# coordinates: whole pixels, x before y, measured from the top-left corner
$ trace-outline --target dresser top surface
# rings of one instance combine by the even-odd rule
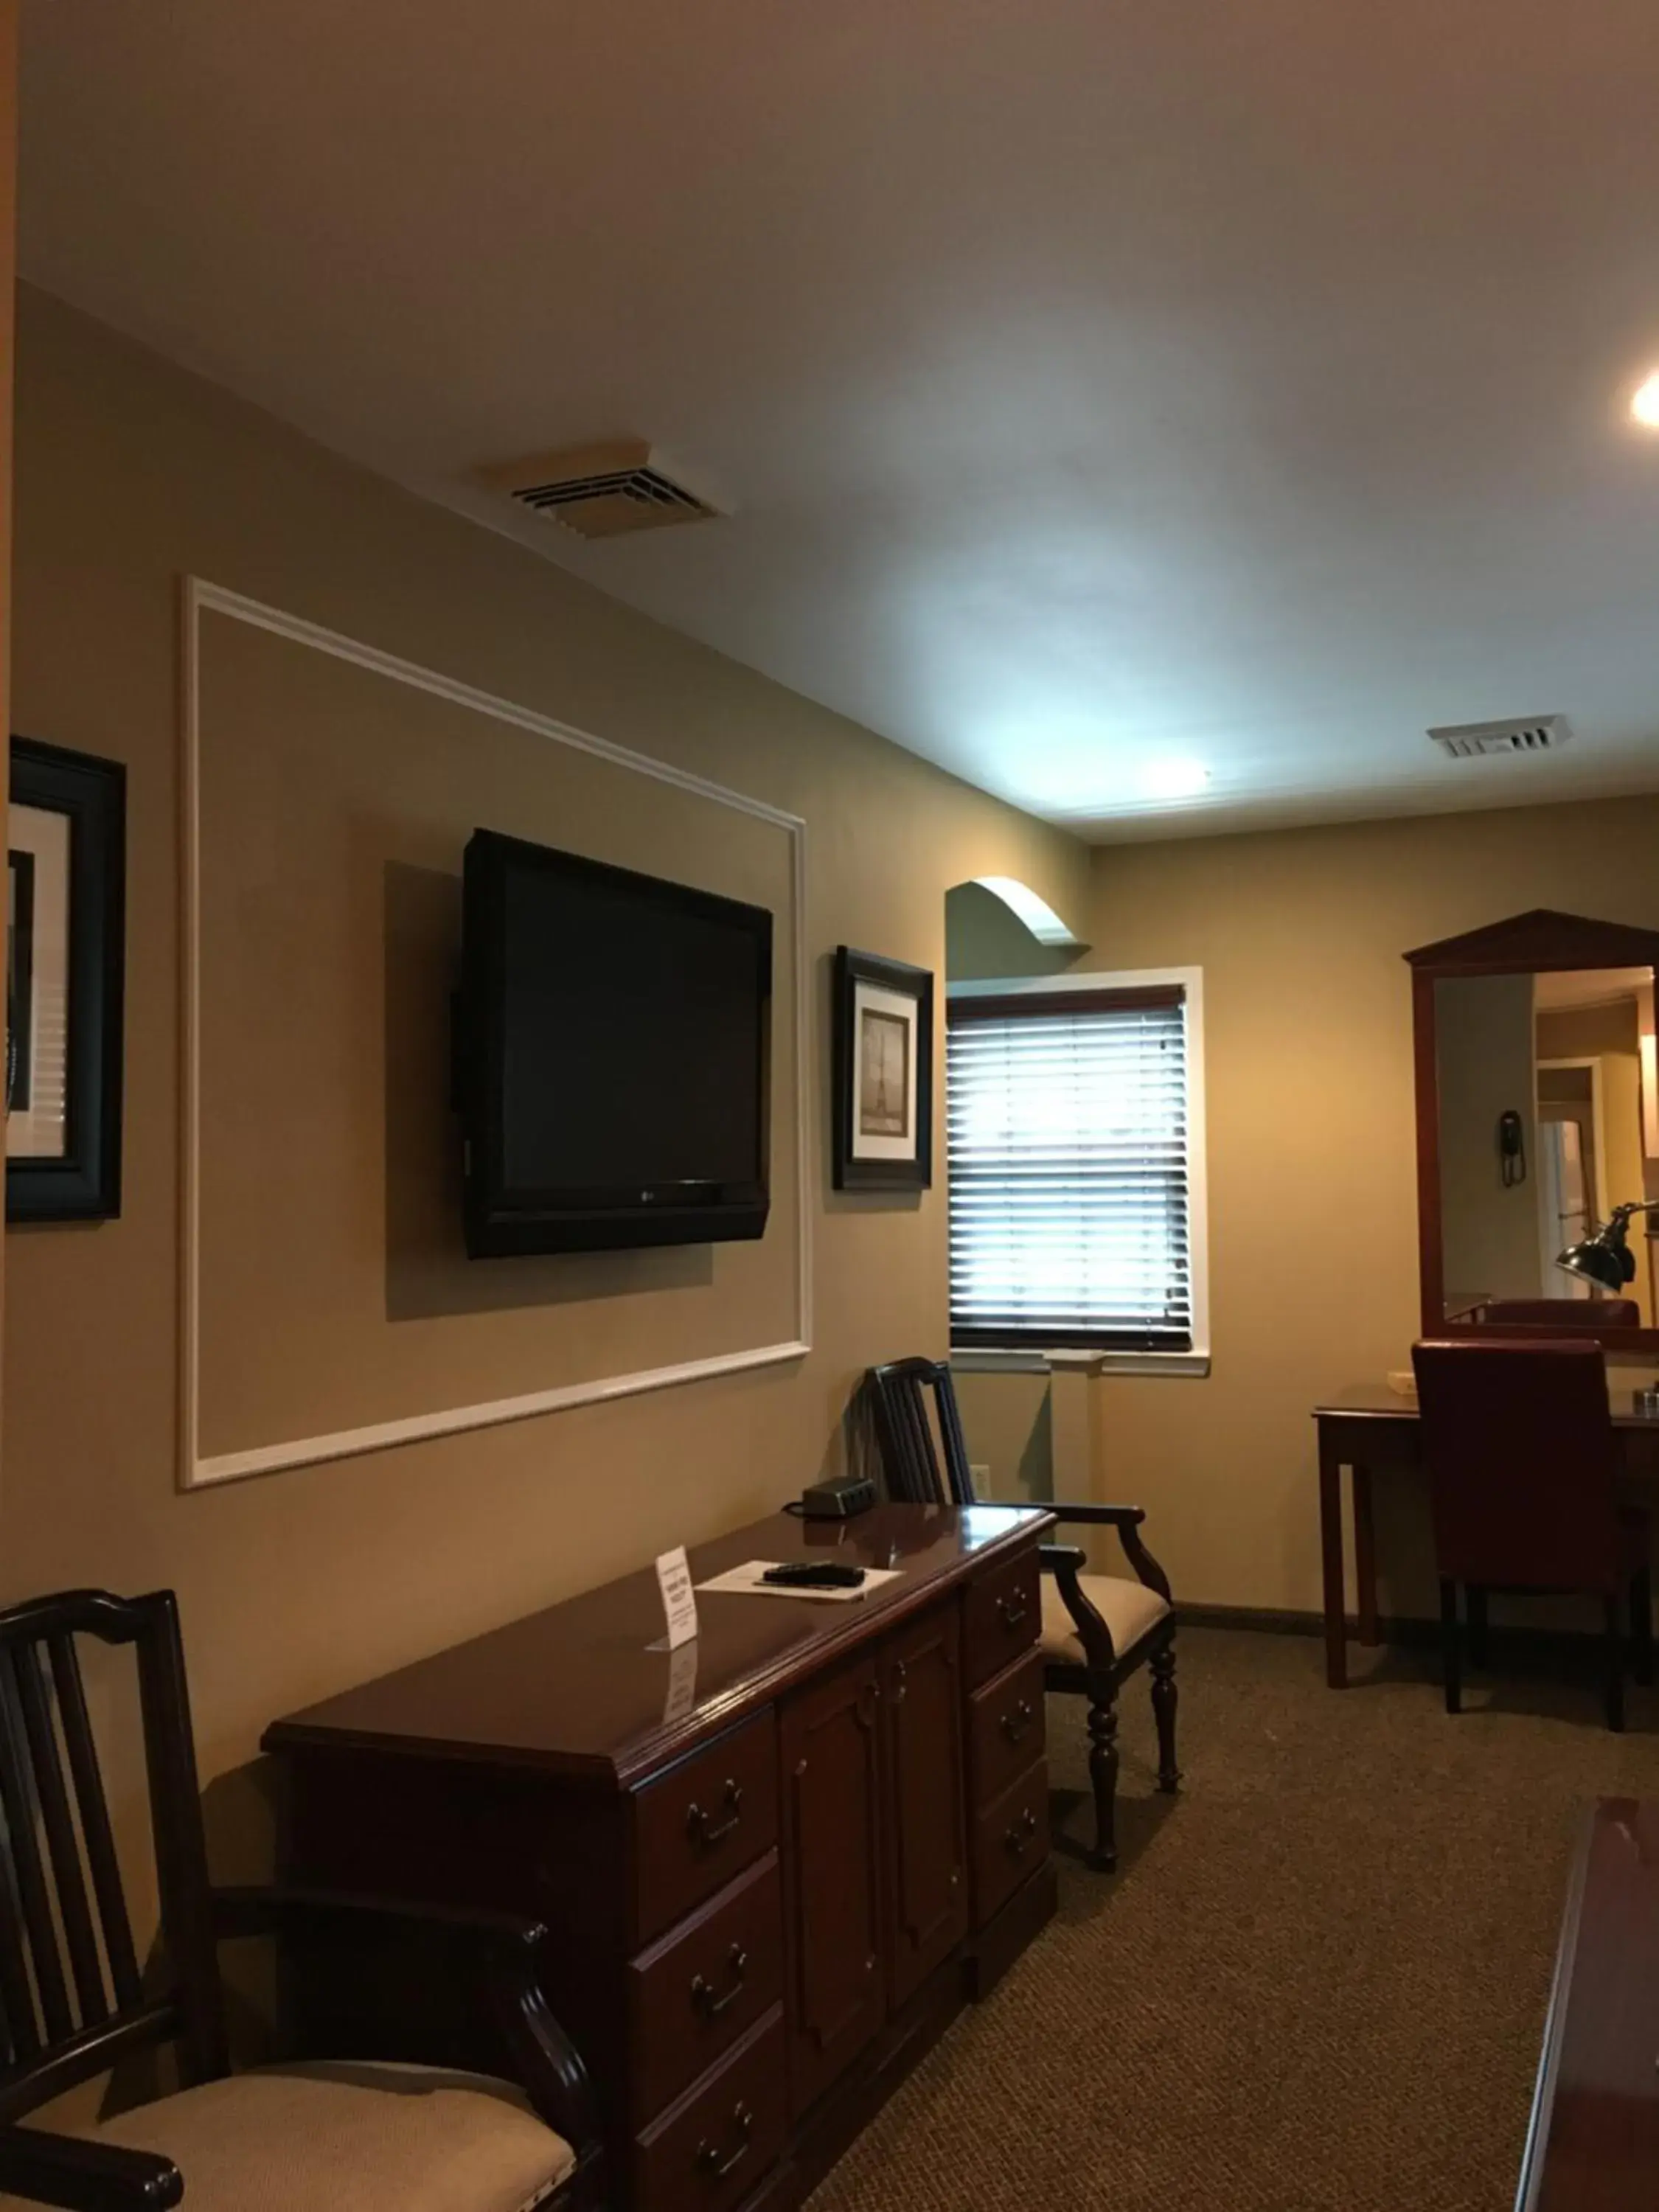
[[[947,1589],[990,1558],[1033,1540],[1050,1522],[1039,1507],[882,1505],[845,1522],[810,1522],[781,1513],[729,1533],[690,1552],[694,1583],[753,1560],[823,1559],[901,1572],[850,1603],[778,1595],[698,1591],[698,1637],[673,1654],[659,1647],[665,1624],[654,1567],[649,1566],[284,1717],[265,1732],[265,1749],[374,1747],[425,1756],[461,1758],[625,1783],[696,1745]]]

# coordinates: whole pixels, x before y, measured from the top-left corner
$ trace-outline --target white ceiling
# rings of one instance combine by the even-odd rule
[[[424,494],[512,532],[610,591],[1015,800],[1098,837],[1486,805],[1659,786],[1659,441],[1625,419],[1628,390],[1659,357],[1659,8],[1644,0],[27,0],[21,222],[24,274]],[[736,501],[732,520],[591,547],[497,507],[468,481],[475,463],[632,431],[710,472]],[[1578,733],[1555,757],[1449,763],[1426,741],[1426,725],[1559,711]],[[1212,771],[1201,802],[1150,804],[1143,779],[1190,758]]]
[[[1558,1011],[1574,1007],[1605,1006],[1638,998],[1640,993],[1654,985],[1654,971],[1650,967],[1608,969],[1538,972],[1534,978],[1534,1005],[1538,1011]]]

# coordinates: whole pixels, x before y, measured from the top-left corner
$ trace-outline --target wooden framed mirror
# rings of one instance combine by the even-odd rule
[[[1559,1255],[1592,1236],[1620,1206],[1659,1199],[1659,1070],[1656,1066],[1654,990],[1659,933],[1539,908],[1405,954],[1413,970],[1422,1333],[1426,1337],[1501,1337],[1592,1333],[1611,1350],[1659,1357],[1659,1213],[1634,1215],[1628,1230],[1635,1274],[1616,1297],[1560,1266]]]

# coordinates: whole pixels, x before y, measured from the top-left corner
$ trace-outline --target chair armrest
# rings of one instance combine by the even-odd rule
[[[77,2212],[164,2212],[181,2203],[185,2185],[176,2166],[164,2156],[120,2146],[54,2134],[31,2126],[0,2128],[0,2192]]]
[[[1085,1664],[1092,1668],[1113,1667],[1116,1661],[1115,1647],[1105,1621],[1083,1592],[1079,1583],[1079,1571],[1087,1564],[1087,1556],[1081,1547],[1060,1544],[1040,1544],[1038,1549],[1042,1571],[1052,1576],[1084,1647]]]
[[[1098,1524],[1125,1528],[1139,1524],[1146,1518],[1145,1509],[1137,1506],[1105,1504],[1042,1501],[1042,1510],[1051,1513],[1058,1523]]]
[[[1081,1547],[1044,1541],[1037,1546],[1040,1563],[1044,1571],[1057,1574],[1062,1567],[1069,1567],[1074,1573],[1087,1564],[1087,1554]]]
[[[1046,1508],[1060,1525],[1105,1524],[1115,1528],[1127,1559],[1142,1585],[1152,1589],[1168,1603],[1174,1604],[1168,1577],[1145,1544],[1139,1532],[1146,1516],[1144,1509],[1133,1506],[1090,1504],[1048,1503]]]
[[[581,2058],[553,2014],[542,1991],[539,1959],[548,1930],[533,1918],[513,1913],[369,1894],[279,1886],[217,1889],[212,1893],[216,1930],[223,1938],[269,1934],[333,1948],[366,1940],[372,1958],[362,1974],[409,1990],[410,2003],[398,2013],[416,2036],[424,2007],[447,1976],[482,1996],[489,2017],[504,2045],[514,2077],[541,2118],[569,2143],[581,2162],[599,2159],[599,2124],[589,2077]],[[339,2055],[396,2057],[404,2053],[364,2050]],[[352,2033],[354,2042],[373,2037],[373,2029]],[[441,2063],[458,2063],[447,2051]]]

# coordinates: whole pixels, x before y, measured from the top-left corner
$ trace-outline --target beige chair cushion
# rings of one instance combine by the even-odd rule
[[[1104,1620],[1120,1659],[1169,1614],[1171,1608],[1164,1599],[1134,1579],[1084,1573],[1078,1577],[1080,1590]],[[1085,1656],[1082,1643],[1055,1578],[1045,1573],[1042,1583],[1042,1646],[1045,1657],[1070,1663],[1082,1663]]]
[[[575,2166],[571,2148],[535,2116],[520,2090],[489,2077],[424,2068],[341,2063],[255,2070],[168,2096],[82,2132],[92,2139],[157,2153],[173,2160],[183,2177],[187,2212],[524,2212],[544,2201]],[[0,2212],[39,2212],[15,2197],[0,2195]]]

